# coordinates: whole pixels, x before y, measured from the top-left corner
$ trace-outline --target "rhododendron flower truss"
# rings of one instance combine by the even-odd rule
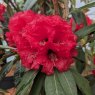
[[[92,73],[95,77],[95,70],[92,70]]]
[[[4,21],[4,19],[3,15],[5,12],[5,6],[2,4],[0,4],[0,21]]]
[[[74,32],[78,31],[79,30],[84,27],[84,24],[83,23],[79,24],[76,23],[75,26]],[[87,26],[91,25],[92,24],[92,20],[87,16],[86,17]],[[70,20],[70,24],[73,28],[74,23],[74,19],[72,17]]]
[[[54,73],[54,68],[56,68],[61,72],[65,71],[69,69],[71,64],[73,63],[73,57],[77,55],[76,48],[75,50],[77,37],[72,33],[71,26],[69,26],[69,25],[66,21],[62,19],[58,16],[50,16],[40,15],[36,14],[35,16],[31,17],[29,21],[25,22],[25,23],[24,27],[22,21],[22,17],[20,19],[19,17],[15,15],[10,21],[9,26],[9,28],[10,32],[8,32],[7,37],[9,43],[13,43],[14,41],[16,48],[17,46],[18,55],[19,53],[23,65],[28,68],[31,69],[38,70],[40,67],[41,69],[41,71],[49,75]],[[13,23],[14,20],[11,20],[16,18],[19,18],[18,21],[15,22],[17,23]],[[15,26],[16,24],[17,28],[19,27],[19,29],[15,31]],[[20,16],[25,14],[23,13],[22,13],[18,15]],[[24,19],[26,17],[24,16],[23,16]],[[10,23],[12,23],[11,25],[10,27]],[[19,24],[21,27],[18,26]],[[28,17],[27,18],[28,20]]]

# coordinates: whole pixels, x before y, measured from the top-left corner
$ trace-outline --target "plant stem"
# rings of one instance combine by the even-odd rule
[[[68,8],[69,1],[67,0],[62,1],[64,2],[64,6],[63,13],[63,18],[66,19],[67,19],[67,18],[69,14],[69,6]]]
[[[59,15],[59,11],[58,4],[58,0],[52,0],[54,7],[55,13],[53,14]]]

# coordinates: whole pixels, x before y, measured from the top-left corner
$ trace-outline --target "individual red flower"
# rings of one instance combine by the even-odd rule
[[[95,75],[95,70],[92,70],[92,74]]]
[[[14,41],[21,59],[23,66],[28,67],[26,68],[37,70],[40,68],[41,68],[42,72],[47,73],[45,74],[49,75],[54,73],[54,68],[56,68],[61,72],[65,71],[69,69],[71,64],[73,63],[73,57],[77,55],[76,49],[75,48],[77,43],[76,42],[77,38],[74,34],[71,29],[71,27],[66,21],[62,19],[58,16],[50,16],[40,15],[40,16],[37,14],[34,19],[33,19],[29,22],[27,22],[25,26],[21,29],[17,31],[15,31],[16,30],[9,27],[9,30],[12,30],[8,33],[12,34],[10,33],[16,34],[13,32],[16,32],[17,37],[16,38],[14,37],[16,41],[13,40],[10,42]],[[7,36],[8,38],[6,39],[11,39],[14,35],[9,35],[11,36]],[[18,20],[18,23],[21,23],[21,20]],[[14,25],[10,26],[13,27]]]
[[[37,17],[35,13],[30,10],[22,12],[20,12],[16,13],[13,17],[10,18],[9,25],[8,26],[10,30],[11,31],[6,33],[7,39],[7,40],[11,46],[15,46],[15,45],[17,41],[19,35],[20,37],[20,35],[22,31],[23,27],[25,27],[27,23],[30,23],[33,19]]]
[[[0,21],[4,21],[3,13],[4,14],[5,13],[5,9],[6,9],[4,5],[2,4],[0,4]]]
[[[74,32],[78,31],[79,30],[84,27],[84,24],[83,23],[79,24],[76,23],[75,26]],[[92,20],[87,16],[86,17],[86,21],[88,26],[92,24]],[[74,23],[74,19],[72,17],[70,20],[70,24],[73,28]]]
[[[17,31],[17,32],[21,31],[22,28],[25,27],[26,24],[31,22],[36,16],[36,14],[30,10],[22,12],[20,12],[16,13],[13,17],[12,16],[9,22],[9,27],[10,31],[14,32]],[[15,22],[15,23],[14,24],[14,22]]]

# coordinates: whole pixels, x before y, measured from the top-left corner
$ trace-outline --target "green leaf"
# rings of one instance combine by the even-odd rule
[[[17,86],[19,82],[20,82],[22,77],[25,72],[25,68],[22,66],[20,62],[19,61],[16,65],[16,70],[14,74],[14,82],[15,86]]]
[[[36,77],[37,73],[37,71],[27,71],[23,77],[20,83],[17,87],[16,95],[28,95],[30,91],[32,85],[35,77]]]
[[[3,49],[8,49],[15,50],[15,48],[8,46],[0,45],[0,48]]]
[[[87,23],[86,20],[85,15],[82,11],[78,10],[73,10],[75,11],[71,12],[74,19],[77,24],[81,24],[82,22],[86,27]]]
[[[85,3],[89,3],[89,0],[80,0],[80,1]],[[90,0],[90,1],[91,1],[92,0]]]
[[[9,2],[9,0],[4,0],[4,2],[8,4]]]
[[[78,95],[77,92],[77,88],[75,82],[75,81],[71,72],[69,71],[61,73],[57,71],[58,72],[56,72],[61,85],[62,85],[63,88],[66,94],[67,95]]]
[[[80,39],[84,37],[85,36],[86,36],[91,33],[95,31],[95,24],[91,24],[93,25],[87,26],[81,29],[74,33],[78,36],[79,40]]]
[[[4,33],[3,32],[2,28],[0,28],[0,34]]]
[[[39,95],[41,91],[42,87],[43,85],[44,87],[44,82],[46,75],[40,72],[41,73],[38,73],[37,77],[35,79],[31,90],[29,95]]]
[[[71,0],[72,6],[73,4],[75,8],[76,5],[76,0]]]
[[[2,69],[0,72],[0,80],[2,80],[11,69],[14,63],[14,61],[10,61],[12,62],[6,63],[6,64]]]
[[[93,95],[95,95],[95,75],[89,75],[85,77],[89,82],[92,90]]]
[[[80,91],[85,95],[92,95],[92,93],[88,80],[84,78],[75,70],[71,69],[73,75],[76,83]]]
[[[34,5],[37,1],[38,0],[26,0],[25,4],[24,5],[23,10],[27,10],[33,7]]]
[[[60,83],[56,74],[54,72],[54,74],[50,76],[46,76],[45,83],[45,89],[46,95],[66,95],[64,92],[64,91]]]
[[[75,64],[78,72],[81,73],[82,73],[83,69],[84,71],[85,65],[85,54],[83,50],[82,51],[82,47],[78,47],[77,52],[78,50],[78,56],[74,58],[76,59],[76,64]]]
[[[95,2],[91,2],[93,3],[89,3],[79,8],[79,10],[85,9],[88,8],[95,7]]]
[[[14,13],[12,8],[8,3],[7,8],[7,13],[8,17],[14,16],[13,15]]]

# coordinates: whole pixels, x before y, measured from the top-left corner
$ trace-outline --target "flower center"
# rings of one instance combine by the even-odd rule
[[[43,41],[47,42],[48,40],[48,38],[47,38]]]
[[[55,52],[53,50],[49,49],[47,54],[50,60],[53,61],[57,61],[57,57]]]
[[[52,55],[50,54],[54,53],[50,48],[48,51],[48,55]]]
[[[47,43],[45,42],[48,42],[48,38],[44,39],[42,42],[41,40],[39,44],[42,46],[43,46]]]

